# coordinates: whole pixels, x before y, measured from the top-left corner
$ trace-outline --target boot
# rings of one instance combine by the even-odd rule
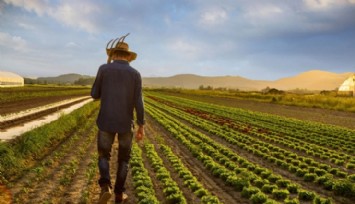
[[[99,201],[98,203],[101,204],[107,204],[107,203],[111,197],[112,196],[111,187],[108,185],[105,185],[101,186],[101,191]]]
[[[126,193],[122,192],[123,193],[116,194],[115,199],[115,203],[117,204],[122,203],[128,199],[128,195]]]

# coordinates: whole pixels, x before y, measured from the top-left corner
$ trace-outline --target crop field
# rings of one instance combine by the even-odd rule
[[[0,88],[0,131],[4,131],[30,121],[38,119],[53,113],[84,101],[90,98],[89,93],[90,89],[88,87],[74,86],[46,86],[32,85],[32,86],[5,88]]]
[[[23,87],[1,88],[0,91],[0,115],[17,112],[19,111],[41,106],[53,102],[55,102],[73,97],[82,96],[88,96],[90,91],[89,87],[82,87],[78,86],[74,87],[68,86],[55,86],[27,85]]]
[[[286,203],[325,204],[329,203],[350,204],[355,202],[355,129],[296,119],[217,104],[150,90],[144,92],[146,123],[145,129],[146,135],[143,141],[133,143],[129,172],[126,185],[130,203]],[[95,122],[98,112],[99,102],[92,102],[57,120],[26,133],[12,141],[0,143],[0,203],[96,203],[99,196],[96,139],[97,128]],[[112,182],[115,178],[118,145],[117,140],[112,151],[111,168]]]

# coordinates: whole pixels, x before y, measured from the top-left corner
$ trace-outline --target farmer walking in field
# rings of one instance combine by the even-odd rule
[[[91,96],[95,99],[100,99],[101,103],[97,123],[98,128],[97,145],[99,155],[98,162],[100,177],[98,182],[101,188],[99,203],[107,203],[112,194],[111,190],[112,186],[110,178],[110,169],[109,162],[111,155],[111,148],[117,134],[119,144],[118,157],[118,166],[116,179],[114,189],[116,203],[120,203],[129,198],[125,192],[125,183],[128,171],[128,166],[132,144],[133,132],[133,112],[135,108],[137,119],[138,129],[136,135],[138,141],[142,139],[144,135],[144,107],[142,97],[142,85],[140,73],[129,65],[130,62],[136,59],[137,54],[129,50],[129,45],[123,41],[127,35],[109,42],[106,48],[108,59],[107,63],[100,66],[94,83],[91,92]]]

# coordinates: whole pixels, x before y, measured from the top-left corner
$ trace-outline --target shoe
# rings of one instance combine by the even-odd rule
[[[119,193],[121,194],[116,194],[115,199],[115,203],[118,204],[123,202],[127,200],[128,199],[128,195],[125,193]]]
[[[112,195],[111,189],[109,185],[105,185],[101,187],[101,189],[100,198],[98,203],[101,204],[107,204],[107,203],[111,197]]]

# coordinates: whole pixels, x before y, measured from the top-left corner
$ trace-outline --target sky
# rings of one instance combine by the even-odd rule
[[[131,64],[143,77],[170,76],[178,74],[195,74],[205,76],[242,76],[250,79],[271,80],[292,76],[311,70],[320,70],[338,73],[355,72],[355,0],[177,0],[74,0],[0,0],[0,70],[14,72],[25,77],[57,76],[62,74],[73,73],[95,76],[99,66],[105,63],[107,59],[105,48],[109,40],[130,33],[125,41],[138,56]]]

